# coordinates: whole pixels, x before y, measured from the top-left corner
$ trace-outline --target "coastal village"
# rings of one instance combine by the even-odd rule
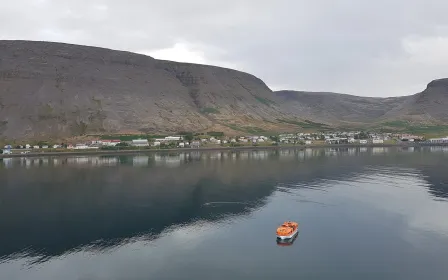
[[[448,143],[448,137],[426,139],[422,136],[398,133],[381,133],[358,131],[352,131],[348,132],[293,133],[266,136],[262,135],[249,135],[233,137],[226,136],[222,133],[216,132],[201,134],[182,134],[170,136],[158,137],[147,137],[126,135],[126,140],[120,139],[122,136],[117,136],[115,140],[113,136],[106,137],[112,139],[101,139],[101,137],[91,140],[75,143],[40,143],[20,145],[6,144],[2,150],[2,154],[10,154],[17,150],[23,154],[45,150],[92,150],[99,149],[103,150],[138,149],[176,149],[189,148],[198,149],[202,147],[206,147],[210,148],[217,147],[262,146],[298,146],[302,145],[307,146],[332,145],[350,144],[355,145],[372,145],[391,144],[403,142]]]

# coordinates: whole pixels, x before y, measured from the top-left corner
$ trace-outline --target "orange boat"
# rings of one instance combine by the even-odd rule
[[[298,232],[298,223],[290,221],[286,221],[288,222],[284,222],[281,226],[277,228],[276,235],[277,233],[277,238],[282,239],[289,239],[295,236]]]
[[[283,239],[277,238],[276,242],[278,246],[292,246],[296,240],[298,235],[297,233],[296,235],[289,239]]]

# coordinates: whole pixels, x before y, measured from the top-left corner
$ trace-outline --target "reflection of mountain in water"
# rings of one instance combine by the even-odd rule
[[[0,175],[2,182],[0,189],[0,248],[0,258],[25,250],[46,257],[57,256],[87,245],[100,249],[115,246],[127,239],[142,235],[148,238],[157,238],[166,228],[176,225],[185,225],[198,220],[218,220],[250,213],[251,209],[263,206],[266,200],[276,189],[277,183],[300,182],[300,184],[284,185],[288,188],[311,185],[322,179],[345,180],[356,174],[370,172],[366,166],[396,166],[417,169],[430,184],[429,192],[438,197],[447,197],[445,168],[446,155],[439,151],[430,152],[429,148],[422,148],[410,153],[391,148],[371,149],[338,148],[334,149],[315,149],[268,151],[162,153],[146,155],[110,157],[38,158],[22,158],[0,163]],[[216,203],[211,206],[210,202],[242,202],[247,203]]]

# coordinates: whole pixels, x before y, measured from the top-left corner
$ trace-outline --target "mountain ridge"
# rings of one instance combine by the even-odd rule
[[[270,131],[292,131],[306,127],[309,122],[317,123],[316,128],[367,125],[394,120],[438,124],[448,122],[448,116],[443,109],[447,103],[448,79],[441,79],[430,82],[425,90],[420,93],[408,96],[382,98],[357,96],[345,94],[296,91],[273,91],[259,78],[249,73],[217,66],[160,60],[141,54],[104,48],[40,41],[0,41],[0,138],[13,139],[36,139],[61,138],[89,134],[140,133],[171,133],[181,131],[224,131],[230,133],[260,133]]]

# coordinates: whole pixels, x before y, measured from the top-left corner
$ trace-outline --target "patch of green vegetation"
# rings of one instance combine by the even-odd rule
[[[382,126],[395,127],[405,127],[409,126],[409,123],[404,121],[400,121],[398,120],[396,121],[390,121],[382,123],[381,124]]]
[[[406,132],[408,132],[412,134],[421,135],[446,135],[448,132],[448,126],[446,125],[431,125],[429,126],[410,126],[406,128]]]
[[[443,136],[448,134],[448,125],[433,125],[415,124],[404,121],[398,121],[392,121],[381,123],[378,130],[382,132],[400,132],[413,134],[417,135],[428,136]]]
[[[220,137],[224,136],[224,132],[210,131],[211,132],[207,132],[207,135],[215,137]]]
[[[273,105],[277,104],[274,101],[264,98],[258,96],[254,96],[255,99],[261,103],[268,106]]]
[[[234,130],[243,132],[247,133],[256,134],[263,133],[267,132],[267,131],[263,129],[258,127],[248,126],[238,126],[234,124],[227,124],[226,126]]]
[[[221,112],[217,109],[212,107],[206,107],[201,109],[201,113],[206,114],[218,114]]]
[[[246,132],[242,129],[242,128],[234,124],[226,124],[226,126],[236,131]]]
[[[314,122],[309,120],[304,120],[303,122],[299,121],[290,120],[282,119],[277,119],[279,122],[291,124],[299,126],[305,129],[330,129],[330,127],[328,125],[321,123]]]
[[[243,128],[245,129],[245,130],[250,133],[254,134],[263,133],[267,131],[263,129],[258,127],[251,127],[247,126]]]
[[[143,134],[111,134],[107,135],[90,135],[92,136],[96,136],[100,138],[102,140],[112,140],[131,141],[137,139],[146,139],[163,138],[167,136],[167,135],[144,134]]]
[[[396,129],[386,128],[382,128],[378,129],[378,132],[383,133],[392,133],[396,132]]]

